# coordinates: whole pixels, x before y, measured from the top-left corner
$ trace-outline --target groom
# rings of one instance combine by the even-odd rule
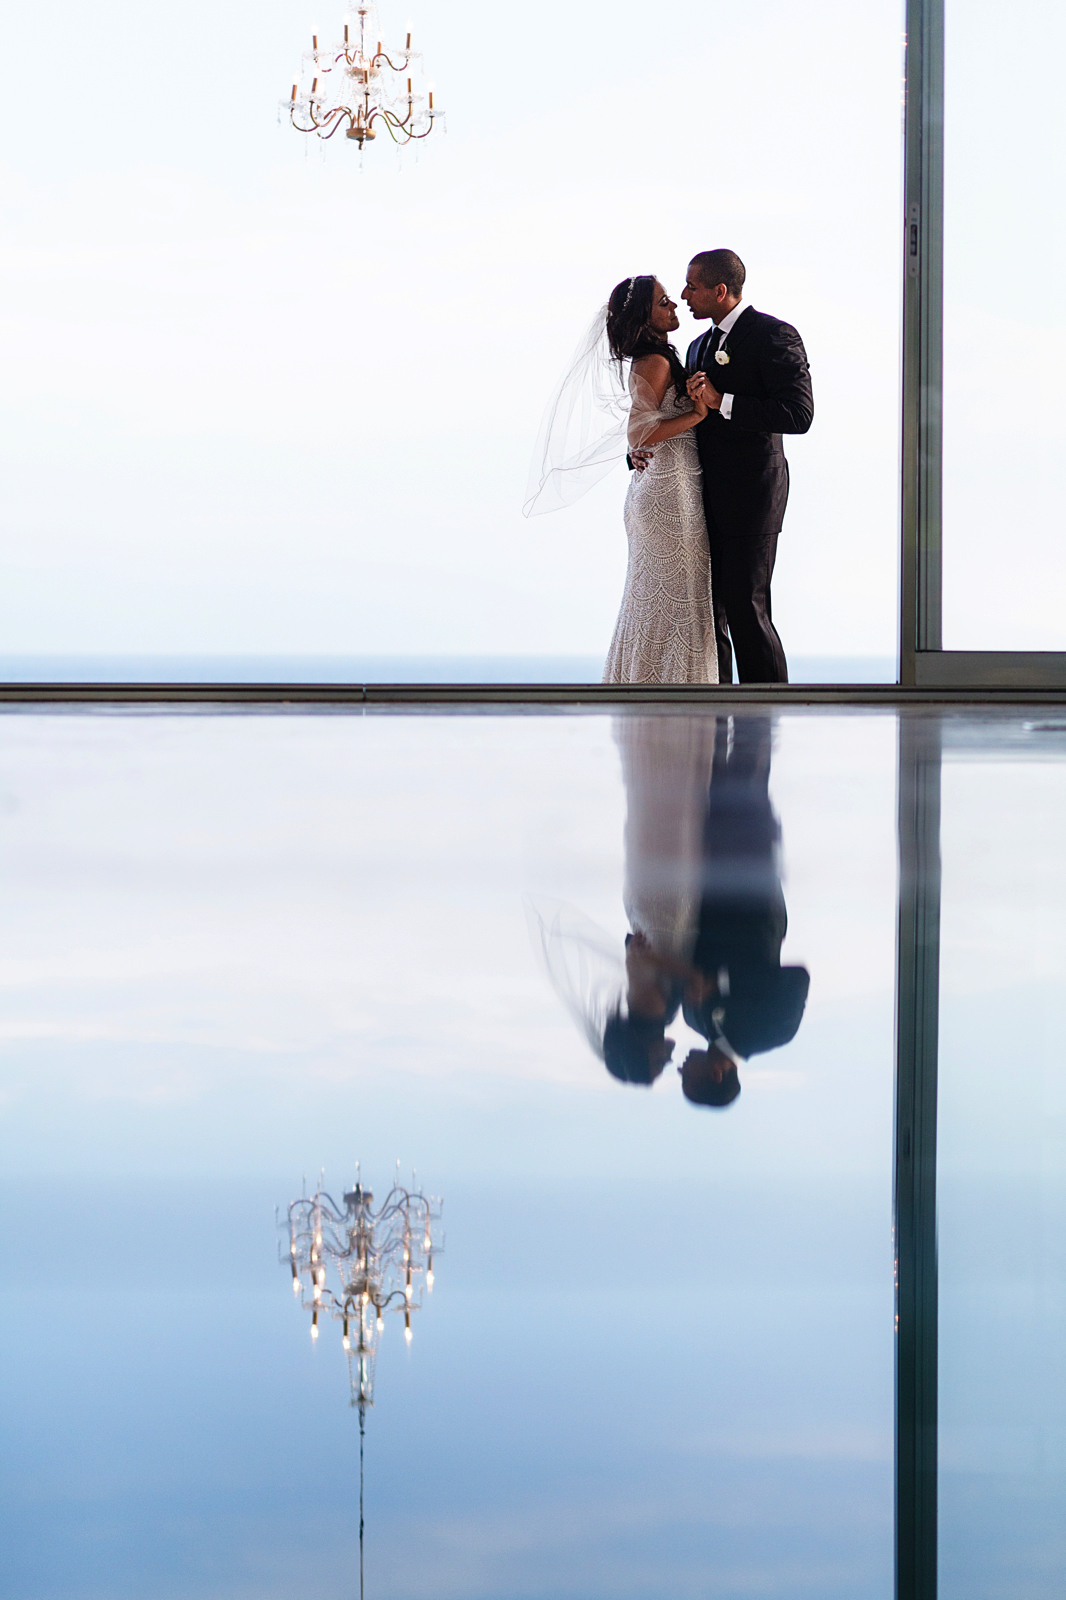
[[[702,978],[685,988],[684,1020],[707,1039],[707,1048],[690,1051],[680,1070],[684,1095],[691,1103],[723,1108],[740,1094],[739,1068],[753,1055],[779,1048],[794,1039],[804,1015],[810,981],[806,967],[780,964],[787,923],[779,855],[781,828],[768,797],[773,727],[769,715],[718,718],[704,839],[703,891],[692,963]]]
[[[690,344],[687,359],[689,395],[702,397],[710,413],[695,429],[702,471],[704,507],[709,539],[720,682],[733,682],[732,654],[735,650],[739,682],[788,682],[787,667],[781,642],[772,621],[770,583],[788,495],[789,471],[782,447],[782,433],[806,434],[813,419],[813,396],[804,345],[795,327],[741,303],[746,268],[734,251],[719,249],[698,253],[690,263],[683,298],[697,321],[711,320],[711,329]]]

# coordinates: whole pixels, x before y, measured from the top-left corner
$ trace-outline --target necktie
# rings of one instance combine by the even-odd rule
[[[715,354],[720,347],[724,335],[720,327],[715,327],[709,337],[705,346],[703,358],[703,365],[704,371],[713,360]]]

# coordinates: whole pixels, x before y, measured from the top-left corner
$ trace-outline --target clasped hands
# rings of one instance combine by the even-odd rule
[[[710,382],[705,372],[700,371],[692,375],[687,381],[687,393],[699,412],[719,411],[724,397]],[[653,457],[653,450],[643,447],[630,449],[629,458],[634,470],[639,473],[643,471]]]
[[[686,1003],[699,1006],[718,993],[717,977],[701,972],[691,963],[682,958],[654,950],[643,931],[635,931],[626,941],[626,967],[630,982],[661,978],[681,982]]]
[[[710,411],[716,411],[720,409],[723,396],[716,390],[707,377],[705,372],[700,371],[692,375],[687,382],[687,391],[691,399],[698,404],[702,403]]]

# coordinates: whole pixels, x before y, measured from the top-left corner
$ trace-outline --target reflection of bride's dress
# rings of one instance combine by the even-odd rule
[[[619,750],[626,796],[624,905],[631,929],[644,933],[651,947],[662,954],[690,960],[695,939],[702,892],[705,826],[716,736],[715,718],[667,715],[656,717],[634,715],[616,717],[612,730]]]
[[[657,717],[636,714],[615,717],[612,730],[620,755],[626,799],[623,902],[631,930],[642,933],[655,953],[685,961],[692,959],[703,890],[704,836],[716,738],[715,717],[665,714]],[[529,898],[525,903],[530,936],[551,984],[596,1056],[604,1058],[603,1038],[607,1021],[625,1007],[627,983],[622,936],[603,930],[575,908],[563,902]],[[673,994],[671,1016],[681,999],[678,985]]]
[[[703,510],[701,475],[694,429],[654,445],[652,459],[644,471],[633,473],[623,511],[630,554],[622,604],[603,675],[603,683],[718,683],[718,671],[712,609],[708,539]],[[687,408],[674,406],[675,387],[667,388],[658,415],[664,421]]]

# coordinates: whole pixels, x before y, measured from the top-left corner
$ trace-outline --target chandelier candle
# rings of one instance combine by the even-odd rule
[[[318,32],[312,34],[312,50],[304,56],[304,64],[289,101],[280,103],[294,129],[329,140],[340,128],[361,147],[384,129],[398,146],[428,137],[443,112],[415,84],[415,70],[422,57],[412,49],[412,30],[408,23],[404,48],[395,50],[395,60],[382,46],[375,7],[367,3],[351,6],[343,22],[343,39],[333,46],[320,48]],[[311,76],[311,92],[304,93],[301,85]],[[375,49],[368,42],[377,38]]]

